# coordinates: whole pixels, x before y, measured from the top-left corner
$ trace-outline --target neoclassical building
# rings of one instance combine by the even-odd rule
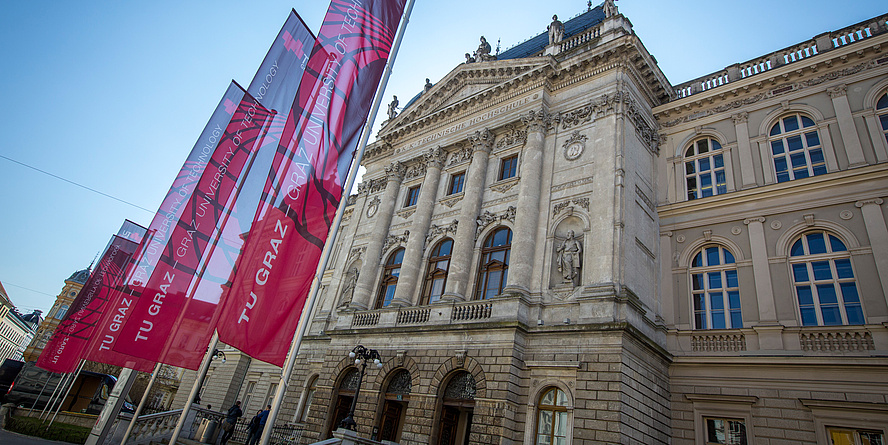
[[[548,23],[548,32],[494,56],[483,41],[476,52],[390,117],[362,161],[368,172],[349,204],[299,358],[279,421],[304,425],[303,444],[330,437],[356,395],[358,369],[348,354],[357,344],[378,350],[383,368],[366,368],[355,415],[359,435],[406,444],[884,444],[888,430],[888,233],[884,200],[888,195],[888,14],[838,30],[679,85],[672,86],[611,0],[570,20]],[[246,400],[246,414],[266,403],[281,371],[231,351],[226,364],[215,364],[202,399],[216,406]]]
[[[68,278],[64,281],[64,285],[55,302],[46,317],[40,324],[30,342],[24,352],[23,357],[25,361],[36,361],[40,355],[54,332],[66,315],[70,307],[89,277],[92,265],[90,267],[75,272]]]

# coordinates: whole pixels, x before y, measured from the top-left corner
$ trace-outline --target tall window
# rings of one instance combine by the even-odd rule
[[[316,391],[318,377],[316,376],[311,380],[307,389],[304,401],[301,412],[298,418],[298,422],[302,423],[306,421],[311,408],[313,397]]]
[[[784,117],[774,124],[769,133],[771,150],[777,181],[784,182],[827,173],[821,142],[813,120],[801,114],[795,114]]]
[[[451,195],[461,193],[463,189],[465,178],[465,172],[461,172],[451,176],[450,186],[449,186],[447,195]]]
[[[726,249],[720,246],[709,246],[701,248],[693,257],[690,270],[691,280],[691,288],[694,311],[695,329],[738,329],[743,327],[742,322],[738,276],[734,256]]]
[[[686,149],[684,161],[688,200],[727,193],[724,155],[720,143],[714,139],[706,138],[694,142]]]
[[[476,294],[477,299],[487,299],[501,294],[507,278],[512,232],[507,228],[500,228],[486,238],[483,245],[481,255],[480,274]]]
[[[500,166],[500,172],[497,180],[502,180],[514,177],[517,171],[517,166],[518,156],[514,155],[509,157],[502,159]]]
[[[566,394],[558,388],[552,387],[543,393],[539,400],[536,436],[535,445],[563,445],[567,443],[567,418],[568,414],[567,409],[568,406]]]
[[[409,207],[413,206],[417,204],[420,188],[420,186],[415,186],[408,189],[407,195],[404,207]]]
[[[794,285],[800,311],[801,321],[804,326],[834,325],[857,325],[865,322],[848,250],[843,242],[831,234],[821,231],[805,233],[791,247],[790,256]]]
[[[722,444],[731,445],[747,445],[747,436],[745,422],[739,419],[715,418],[705,418],[706,428],[706,445]]]
[[[62,305],[59,309],[55,317],[56,319],[63,320],[65,317],[68,311],[69,307],[68,305]]]
[[[423,291],[423,304],[430,304],[439,301],[444,292],[451,256],[453,241],[448,238],[438,243],[432,251],[429,259]]]
[[[394,295],[400,273],[401,266],[405,249],[401,248],[391,254],[384,267],[383,276],[376,304],[376,308],[388,307]]]
[[[876,109],[877,109],[878,116],[883,134],[888,142],[888,93],[881,96],[877,103]]]

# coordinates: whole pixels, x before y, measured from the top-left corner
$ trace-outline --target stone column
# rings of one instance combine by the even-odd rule
[[[842,139],[849,162],[849,167],[854,167],[866,165],[866,161],[863,152],[857,131],[853,121],[850,107],[846,93],[847,86],[843,84],[829,89],[827,91],[832,99]]]
[[[855,205],[860,208],[863,216],[868,238],[870,242],[884,297],[888,300],[888,228],[886,225],[881,206],[884,201],[880,198],[858,201]]]
[[[401,183],[407,169],[399,162],[394,162],[386,168],[386,177],[387,181],[383,196],[376,214],[376,220],[372,234],[368,244],[358,279],[355,285],[354,298],[349,306],[354,309],[363,310],[371,308],[375,294],[372,288],[378,274],[383,247],[388,234]]]
[[[469,141],[472,145],[472,160],[466,175],[466,181],[464,185],[464,195],[460,211],[446,284],[446,291],[442,297],[442,301],[465,301],[470,275],[475,239],[476,220],[479,214],[482,202],[488,165],[489,155],[494,143],[494,135],[486,128],[468,136]]]
[[[436,198],[441,172],[446,155],[440,147],[436,147],[423,154],[424,160],[427,164],[426,173],[420,191],[410,230],[411,235],[408,239],[397,285],[391,305],[400,306],[407,306],[415,304],[412,297],[416,291],[417,279],[423,269],[422,258],[426,236],[428,232]]]
[[[740,162],[741,178],[740,190],[748,188],[756,186],[755,180],[754,165],[749,138],[748,125],[748,115],[746,111],[732,116],[735,125],[735,129],[738,146],[738,154]],[[730,163],[729,158],[724,162]]]
[[[540,212],[539,208],[544,142],[547,128],[552,118],[546,110],[532,111],[521,117],[528,131],[520,168],[521,177],[513,235],[507,284],[503,292],[529,294],[533,271],[533,260],[535,256],[536,235]]]

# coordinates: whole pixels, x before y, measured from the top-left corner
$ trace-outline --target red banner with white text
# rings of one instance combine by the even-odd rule
[[[228,107],[236,107],[230,120],[219,137],[219,142],[197,182],[193,184],[190,195],[179,202],[179,219],[170,219],[166,234],[167,242],[160,251],[152,272],[139,293],[131,293],[132,309],[113,347],[114,351],[155,361],[159,360],[194,287],[198,283],[208,252],[218,242],[222,227],[227,219],[242,181],[262,142],[273,114],[252,97],[241,90],[238,94],[243,98],[228,103]]]
[[[123,269],[136,250],[145,232],[145,228],[126,220],[117,235],[113,236],[95,268],[91,273],[80,292],[71,304],[66,316],[53,333],[37,361],[38,366],[49,371],[59,373],[68,373],[74,371],[88,346],[97,332],[97,327],[110,306],[109,299],[122,279]],[[147,362],[149,371],[152,364]]]
[[[392,45],[405,1],[333,1],[330,5],[318,38],[319,46],[313,50],[296,99],[289,115],[266,182],[262,200],[253,223],[217,328],[221,340],[260,360],[282,366],[297,326],[333,218],[342,196],[344,181]]]

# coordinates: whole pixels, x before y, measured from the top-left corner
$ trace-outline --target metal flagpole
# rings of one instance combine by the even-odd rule
[[[39,400],[46,388],[50,381],[50,378],[47,378],[40,392],[29,410],[34,411]],[[60,379],[55,388],[55,389],[50,397],[50,401],[52,399],[62,382],[67,376],[66,374],[60,376]],[[41,418],[46,409],[45,406],[44,409],[41,413]],[[50,373],[50,377],[51,376],[56,373]]]
[[[73,386],[73,379],[75,379],[84,363],[82,359],[81,360],[77,367],[73,373],[66,373],[60,380],[40,415],[40,420],[45,422],[45,417],[53,411],[59,391],[65,391],[65,387],[67,389],[70,381]]]
[[[48,430],[51,426],[60,411],[61,410],[65,400],[76,382],[76,380],[83,367],[85,363],[85,360],[81,359],[80,364],[69,384],[64,394],[59,401],[59,404],[46,429]]]
[[[181,414],[169,443],[171,445],[175,445],[180,435],[194,399],[201,386],[208,371],[211,359],[218,343],[218,333],[214,331],[213,335],[195,381]]]
[[[296,334],[287,355],[287,359],[282,370],[280,382],[277,388],[259,445],[268,445],[276,418],[279,413],[280,409],[303,337],[309,323],[309,318],[317,302],[321,279],[328,263],[330,255],[340,227],[342,217],[347,201],[347,195],[353,187],[357,174],[382,98],[382,93],[386,87],[414,4],[414,0],[409,0],[407,5],[379,86],[373,102],[369,116],[362,131],[361,139],[344,188],[345,193],[338,208],[319,263],[313,280],[308,299],[302,313]]]
[[[155,367],[141,400],[134,413],[121,442],[121,445],[125,445],[126,442],[133,430],[137,419],[141,412],[147,400],[157,376],[160,371],[162,364],[158,362]]]

